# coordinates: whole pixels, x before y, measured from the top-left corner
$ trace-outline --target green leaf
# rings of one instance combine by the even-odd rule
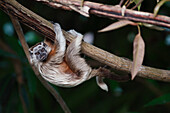
[[[166,94],[164,95],[159,97],[155,99],[154,99],[145,105],[145,107],[152,106],[156,105],[165,104],[169,102],[170,102],[170,94]]]
[[[137,4],[141,1],[139,0],[133,0],[134,3]],[[140,10],[141,4],[141,2],[139,6],[138,5],[138,10]]]

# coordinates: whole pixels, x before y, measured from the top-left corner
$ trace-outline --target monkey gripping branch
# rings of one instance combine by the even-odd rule
[[[2,0],[4,1],[0,1],[0,6],[1,10],[2,10],[8,14],[10,14],[18,18],[18,20],[29,27],[45,36],[49,39],[54,41],[55,34],[53,30],[53,24],[52,24],[43,18],[34,13],[23,6],[14,0]],[[123,71],[127,73],[130,73],[132,65],[132,62],[123,58],[117,56],[98,48],[92,45],[82,42],[82,52],[92,58],[115,69],[121,71]],[[147,78],[157,80],[168,82],[170,82],[170,71],[166,70],[158,69],[150,67],[145,66],[141,66],[139,71],[136,75],[145,78]],[[65,37],[68,42],[72,42],[75,38],[73,35],[63,30],[62,30]],[[170,25],[169,23],[166,23],[166,27],[169,27]],[[163,16],[159,16],[154,19],[159,19]],[[110,76],[108,77],[107,75],[107,78],[115,78]],[[120,16],[123,18],[126,18],[122,16]],[[166,19],[168,18],[170,17],[166,17]],[[141,13],[137,14],[140,15],[140,14]],[[103,77],[105,77],[104,74]]]

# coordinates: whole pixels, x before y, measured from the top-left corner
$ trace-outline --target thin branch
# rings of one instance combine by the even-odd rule
[[[134,1],[130,1],[126,6],[127,9],[133,2]]]
[[[20,60],[16,58],[11,58],[9,59],[13,62],[15,73],[16,71],[18,85],[18,89],[19,97],[21,101],[24,113],[28,113],[28,112],[25,101],[24,102],[24,97],[23,97],[21,89],[24,83],[23,79],[22,68]],[[15,51],[14,51],[0,39],[0,46],[3,50],[12,54],[17,55]]]
[[[54,40],[55,34],[53,30],[53,25],[49,22],[48,21],[29,10],[14,0],[2,0],[4,1],[0,1],[0,8],[8,14],[9,13],[15,16],[24,24],[36,31],[37,31],[48,38],[49,39]],[[92,58],[115,69],[119,71],[123,71],[127,73],[130,73],[132,62],[123,58],[119,57],[115,55],[105,51],[87,43],[83,42],[82,47],[82,52]],[[138,76],[151,79],[163,81],[170,82],[170,71],[166,70],[158,69],[150,67],[144,66],[142,66],[138,74],[136,75]],[[64,34],[68,42],[71,42],[75,37],[63,30],[63,34]]]
[[[125,0],[120,0],[119,6],[121,7],[124,1]]]
[[[17,77],[18,87],[18,91],[19,95],[22,105],[24,113],[28,113],[28,109],[26,105],[26,103],[22,94],[22,90],[23,84],[24,83],[23,80],[22,66],[20,65],[22,65],[20,61],[21,60],[15,59],[11,62],[13,62],[14,67]]]
[[[124,5],[125,5],[125,6],[131,2],[130,0],[127,0]]]
[[[138,7],[143,1],[144,0],[140,0],[135,6],[131,8],[132,10]]]
[[[48,89],[48,90],[54,97],[58,102],[64,111],[66,113],[71,113],[69,109],[62,98],[59,94],[48,82],[43,79],[36,68],[32,65],[31,66],[32,68],[38,78],[44,86],[44,87]],[[18,36],[22,46],[29,62],[31,65],[30,61],[30,57],[28,49],[29,49],[29,48],[25,40],[23,32],[19,22],[18,22],[17,18],[13,17],[15,16],[9,15],[11,19],[13,24]]]
[[[146,12],[138,11],[127,9],[126,8],[124,16],[122,16],[122,8],[120,7],[108,5],[106,5],[98,3],[86,1],[84,1],[83,5],[85,8],[85,6],[90,8],[89,13],[89,14],[93,14],[101,17],[101,16],[106,18],[113,19],[125,19],[130,20],[136,22],[146,23],[155,25],[165,27],[170,28],[170,17],[158,15],[155,18],[154,14]],[[33,0],[35,1],[42,2],[54,8],[63,8],[60,6],[64,6],[68,8],[66,9],[73,10],[70,8],[74,6],[74,8],[80,9],[81,5],[81,0],[52,0],[52,3],[51,0]]]
[[[0,48],[1,48],[5,51],[11,54],[16,55],[16,52],[14,51],[8,46],[4,43],[2,39],[0,39]]]

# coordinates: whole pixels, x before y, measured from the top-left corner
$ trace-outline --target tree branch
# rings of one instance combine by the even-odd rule
[[[124,1],[125,0],[120,0],[119,5],[121,7]]]
[[[28,50],[29,48],[25,40],[23,32],[19,22],[18,22],[17,18],[13,17],[15,16],[9,15],[11,19],[15,29],[17,33],[19,39],[26,55],[29,62],[34,72],[38,79],[39,79],[46,89],[48,89],[48,90],[54,97],[58,102],[64,111],[66,113],[71,113],[69,109],[60,95],[47,81],[42,78],[42,77],[33,65],[31,65],[30,60],[30,55]]]
[[[130,20],[136,22],[146,23],[159,26],[164,27],[170,28],[170,17],[158,15],[155,18],[154,14],[146,12],[138,11],[127,9],[126,8],[124,16],[122,16],[122,8],[117,6],[106,5],[98,3],[86,1],[84,1],[83,6],[86,6],[90,8],[89,14],[93,14],[101,17],[101,16],[106,18],[113,19],[125,19]],[[42,2],[54,8],[61,8],[65,10],[70,10],[74,9],[72,7],[76,8],[81,10],[81,4],[82,4],[81,0],[33,0],[36,1]],[[139,5],[138,3],[134,8]],[[142,2],[143,0],[139,1]],[[68,8],[65,8],[66,7]]]
[[[13,63],[15,72],[17,76],[18,88],[19,97],[22,104],[23,109],[24,113],[28,113],[28,112],[27,108],[26,103],[22,94],[21,88],[22,88],[24,83],[23,79],[22,66],[20,65],[22,65],[20,60],[16,58],[10,58],[11,62]],[[0,46],[3,50],[12,54],[16,55],[18,54],[14,51],[0,39]]]
[[[18,18],[21,22],[34,30],[39,32],[43,35],[52,40],[54,40],[55,34],[53,30],[53,25],[49,22],[48,21],[29,10],[14,0],[2,0],[4,1],[0,1],[0,8],[8,14],[8,13],[13,15]],[[83,42],[82,47],[82,52],[92,58],[115,69],[119,71],[123,71],[129,73],[130,73],[132,62],[123,58],[117,56],[105,51],[87,43]],[[143,65],[137,75],[138,76],[151,79],[163,81],[170,82],[170,71],[166,70],[158,69],[150,67],[144,66]],[[74,38],[72,35],[63,30],[63,32],[66,38],[69,42],[73,40]]]
[[[131,8],[132,10],[138,7],[143,1],[144,0],[140,0],[135,6]]]

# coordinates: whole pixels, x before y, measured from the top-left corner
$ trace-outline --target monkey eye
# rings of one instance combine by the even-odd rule
[[[43,45],[45,48],[47,46],[44,42]]]
[[[29,51],[30,55],[33,55],[33,53]]]
[[[42,47],[41,52],[44,52],[46,50],[43,48]]]

